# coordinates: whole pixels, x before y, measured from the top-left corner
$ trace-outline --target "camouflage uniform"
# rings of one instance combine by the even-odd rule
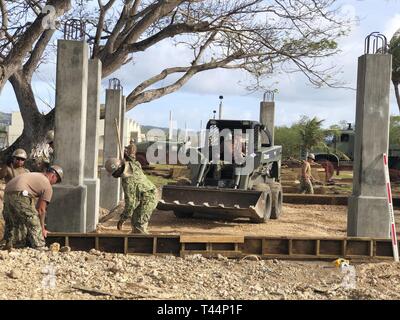
[[[142,170],[139,162],[130,157],[125,156],[126,161],[124,171],[121,177],[122,179],[122,186],[124,191],[125,201],[125,208],[119,219],[124,220],[131,219],[132,228],[142,230],[145,232],[152,213],[157,205],[156,187],[145,175]]]
[[[23,243],[26,236],[26,229],[24,226],[14,227],[11,219],[7,210],[3,209],[3,217],[5,222],[3,239],[8,242],[10,238],[16,243],[22,242]],[[15,168],[12,163],[4,168],[3,168],[1,174],[0,172],[0,177],[5,179],[6,184],[15,177],[21,174],[27,173],[30,171],[23,167]]]
[[[36,201],[33,197],[23,196],[21,192],[13,192],[4,194],[4,208],[3,215],[7,216],[12,227],[10,233],[6,239],[8,243],[26,246],[25,239],[27,240],[29,245],[35,248],[45,246],[45,241],[42,232],[39,216],[35,206]],[[26,235],[23,235],[22,240],[14,233],[22,228],[26,229]]]
[[[300,193],[310,194],[314,194],[313,186],[311,180],[303,177],[300,180]]]

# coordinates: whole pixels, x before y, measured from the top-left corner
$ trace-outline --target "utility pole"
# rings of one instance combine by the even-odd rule
[[[222,117],[223,107],[222,100],[223,102],[223,97],[221,94],[219,97],[220,101],[219,108],[219,118],[221,121]]]

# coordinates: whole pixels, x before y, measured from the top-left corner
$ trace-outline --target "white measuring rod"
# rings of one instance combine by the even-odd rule
[[[383,160],[385,176],[386,191],[389,211],[390,219],[390,228],[392,244],[394,260],[399,263],[399,253],[397,237],[396,233],[395,220],[393,206],[393,200],[392,196],[390,180],[388,162],[388,157],[386,153],[384,153],[383,156]]]

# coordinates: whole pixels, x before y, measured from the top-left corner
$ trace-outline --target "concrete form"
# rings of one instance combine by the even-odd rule
[[[55,129],[55,163],[61,166],[64,171],[64,178],[61,184],[53,186],[53,198],[48,208],[47,223],[49,231],[62,232],[86,232],[86,212],[87,190],[83,183],[84,175],[87,98],[88,64],[88,46],[84,41],[58,40],[57,67],[56,94]]]
[[[109,158],[113,157],[116,158],[120,158],[117,133],[115,125],[115,118],[119,125],[121,122],[121,110],[122,94],[121,90],[107,89],[106,92],[105,120],[104,137],[104,147],[103,158],[104,162]],[[102,208],[111,209],[118,205],[120,198],[120,179],[116,179],[107,173],[103,165],[100,172],[100,205]]]
[[[389,120],[389,98],[392,67],[392,56],[387,54],[367,54],[360,57],[358,63],[358,73],[355,146],[353,170],[353,193],[348,202],[348,227],[347,232],[349,236],[354,236],[384,238],[389,238],[390,234],[388,204],[387,204],[382,154],[388,152]]]
[[[99,216],[100,186],[100,181],[98,178],[98,152],[99,146],[98,131],[100,119],[100,102],[101,80],[101,75],[102,65],[100,60],[97,59],[93,60],[89,60],[88,72],[90,81],[88,85],[87,114],[86,131],[85,164],[84,162],[84,183],[87,188],[87,207],[86,228],[86,232],[90,232],[95,230],[98,222]]]

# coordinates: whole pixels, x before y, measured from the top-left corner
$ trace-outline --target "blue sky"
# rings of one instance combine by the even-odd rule
[[[223,94],[224,118],[234,118],[258,120],[259,112],[259,104],[263,96],[263,92],[248,94],[238,82],[245,83],[248,79],[239,71],[209,71],[197,75],[183,88],[179,91],[147,104],[140,105],[128,113],[129,117],[144,125],[168,126],[169,113],[171,109],[178,127],[183,128],[186,122],[189,129],[198,130],[201,122],[205,125],[206,121],[212,116],[212,110],[218,110],[219,101],[218,97]],[[344,120],[354,122],[355,114],[356,94],[353,90],[327,88],[319,89],[313,88],[301,74],[292,74],[270,79],[271,83],[279,82],[273,86],[279,91],[276,97],[276,125],[289,125],[299,119],[301,115],[316,116],[321,119],[325,119],[325,126]],[[353,27],[351,34],[340,42],[342,53],[326,63],[337,62],[344,67],[343,79],[355,89],[357,72],[357,57],[363,54],[364,38],[373,31],[379,31],[384,34],[390,39],[393,34],[400,26],[400,0],[343,0],[344,10],[360,19],[360,23]],[[138,59],[138,63],[129,65],[112,75],[120,78],[123,86],[127,92],[144,79],[162,70],[164,63],[176,60],[176,52],[172,52],[168,44],[164,43],[155,50],[145,51],[146,59]],[[43,100],[54,105],[55,60],[40,68],[33,84],[35,93]],[[7,84],[0,96],[0,111],[7,112],[19,110],[11,86]],[[391,114],[399,114],[392,89],[391,104]],[[45,113],[49,110],[42,102],[41,108]],[[107,78],[103,82],[103,90],[107,85]]]

